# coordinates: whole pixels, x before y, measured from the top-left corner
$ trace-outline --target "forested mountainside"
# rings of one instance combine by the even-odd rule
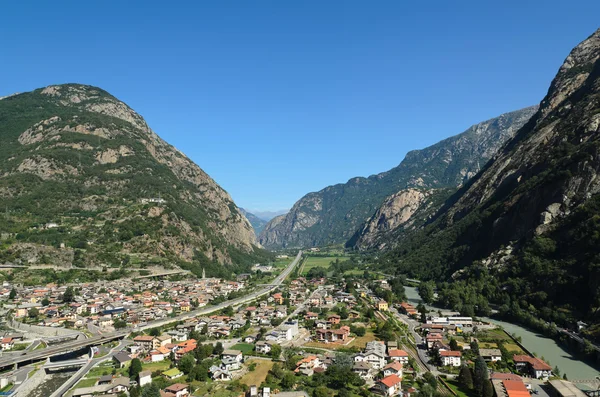
[[[254,214],[245,210],[244,208],[239,208],[242,213],[248,220],[252,226],[254,230],[255,234],[259,234],[263,230],[267,223],[268,222],[260,218]]]
[[[253,262],[266,253],[256,248],[256,239],[250,224],[226,192],[185,155],[164,141],[150,129],[142,117],[125,104],[100,88],[76,84],[52,86],[4,98],[0,102],[0,202],[2,206],[0,221],[0,263],[35,265],[54,265],[60,268],[126,267],[165,266],[179,265],[197,271],[203,266],[210,272],[225,269],[221,264],[229,265],[228,272]]]
[[[330,186],[318,192],[309,193],[299,200],[284,217],[278,217],[269,222],[259,237],[259,241],[263,246],[271,248],[320,246],[335,243],[344,243],[353,236],[365,221],[377,211],[387,197],[407,188],[422,189],[457,187],[463,184],[480,170],[505,142],[515,134],[536,111],[536,106],[504,114],[496,118],[474,125],[464,132],[424,149],[409,152],[398,166],[386,172],[371,176],[367,178],[357,177],[350,180],[346,183]]]
[[[382,258],[382,266],[419,278],[454,282],[450,284],[440,284],[440,297],[444,303],[456,309],[477,311],[491,302],[499,304],[501,313],[535,324],[542,319],[564,324],[575,319],[582,319],[593,325],[587,331],[598,335],[600,296],[600,105],[600,29],[572,50],[560,68],[538,110],[534,116],[484,169],[455,195],[433,223],[399,242],[397,247]]]

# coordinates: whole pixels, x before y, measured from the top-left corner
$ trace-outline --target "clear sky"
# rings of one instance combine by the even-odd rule
[[[232,195],[237,204],[250,209],[271,210],[287,208],[306,193],[358,176],[366,176],[395,167],[409,150],[421,148],[462,131],[474,123],[539,102],[569,50],[600,26],[600,1],[326,1],[307,0],[239,1],[75,1],[5,1],[0,14],[0,96],[60,83],[77,82],[102,87],[142,114],[157,133],[192,158]]]

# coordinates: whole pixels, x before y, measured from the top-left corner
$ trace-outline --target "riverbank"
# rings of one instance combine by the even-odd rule
[[[485,321],[488,321],[502,327],[507,333],[521,338],[521,345],[539,357],[544,357],[553,367],[557,366],[560,370],[562,374],[566,373],[568,378],[572,380],[593,379],[600,374],[600,371],[586,362],[580,360],[560,345],[553,339],[518,325],[490,318],[481,318]],[[416,304],[423,303],[415,287],[405,287],[407,299],[411,304]],[[437,310],[441,308],[426,305],[430,309]]]

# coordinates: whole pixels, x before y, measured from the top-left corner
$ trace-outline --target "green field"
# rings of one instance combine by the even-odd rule
[[[456,394],[459,397],[472,397],[476,394],[472,391],[463,389],[461,385],[456,381],[446,380],[446,382],[450,387]]]
[[[243,343],[237,343],[230,348],[233,350],[239,350],[245,355],[251,354],[252,353],[254,349],[254,345],[253,344]]]
[[[306,275],[312,268],[317,267],[321,267],[327,269],[329,268],[331,262],[337,259],[341,261],[345,259],[344,257],[314,257],[308,256],[302,268],[301,274]]]

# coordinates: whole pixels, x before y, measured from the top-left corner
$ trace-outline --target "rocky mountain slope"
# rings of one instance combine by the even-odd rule
[[[345,242],[352,237],[365,221],[377,210],[387,197],[407,188],[424,189],[455,187],[462,185],[471,177],[476,174],[507,140],[528,120],[535,111],[535,106],[504,114],[499,117],[474,125],[464,132],[424,149],[409,152],[400,165],[386,172],[371,176],[367,178],[359,177],[351,179],[347,183],[330,186],[318,192],[309,193],[298,201],[284,218],[274,218],[259,236],[260,243],[264,246],[272,248],[304,246],[314,246]]]
[[[259,235],[262,231],[268,222],[260,218],[254,214],[250,212],[249,212],[243,208],[238,208],[241,212],[248,220],[252,226],[254,230],[255,234]]]
[[[254,255],[261,254],[255,247],[256,241],[251,225],[225,191],[185,155],[164,141],[150,129],[142,117],[125,104],[99,88],[75,84],[53,86],[4,98],[0,102],[0,200],[3,214],[0,218],[0,262],[37,265],[48,264],[60,267],[117,266],[178,265],[186,266],[199,265],[220,268],[217,264],[230,264],[232,269],[246,262],[255,261]]]
[[[538,110],[534,116],[484,169],[453,197],[449,205],[432,225],[406,239],[384,259],[384,263],[400,272],[423,278],[464,280],[464,285],[478,285],[484,298],[504,305],[502,310],[513,316],[536,321],[539,317],[564,324],[568,318],[584,318],[594,324],[600,323],[598,316],[600,303],[600,194],[600,29],[572,50],[560,68]],[[464,304],[467,297],[458,292],[452,306]]]

